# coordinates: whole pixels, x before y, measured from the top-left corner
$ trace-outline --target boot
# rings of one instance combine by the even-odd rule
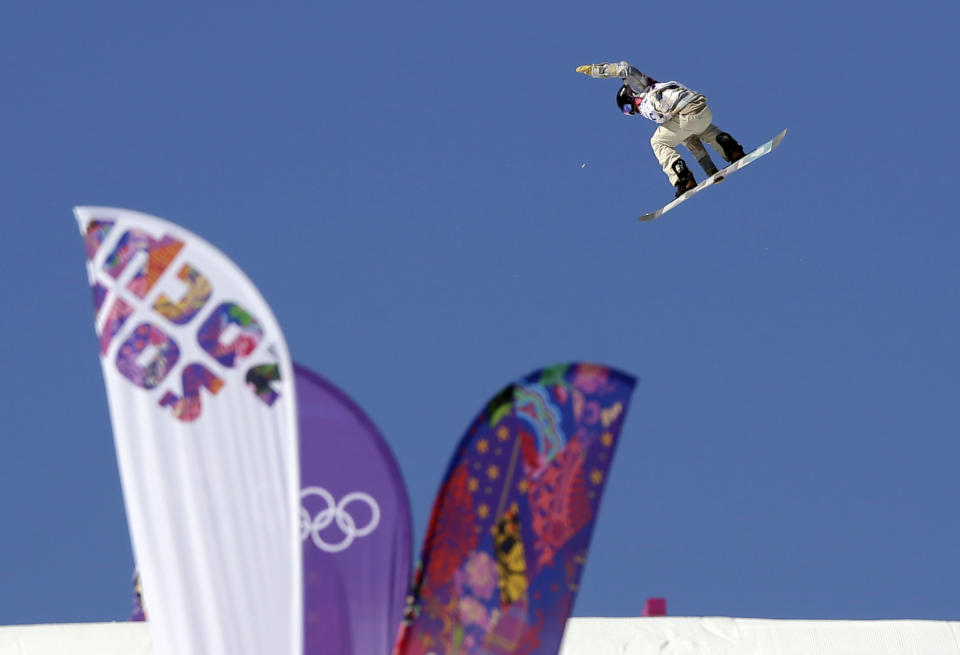
[[[717,143],[722,148],[725,158],[731,163],[735,162],[745,156],[742,146],[728,133],[722,132],[716,138]]]
[[[677,176],[677,181],[674,185],[676,189],[675,197],[678,198],[687,191],[696,187],[696,182],[694,177],[687,167],[683,159],[679,159],[672,164],[672,168]]]

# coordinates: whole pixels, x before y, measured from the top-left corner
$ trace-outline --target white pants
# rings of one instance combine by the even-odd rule
[[[676,185],[677,177],[672,167],[675,162],[681,158],[675,148],[690,137],[697,137],[708,144],[725,159],[723,150],[715,139],[722,131],[712,124],[712,113],[704,99],[702,103],[696,99],[678,115],[659,125],[650,140],[651,146],[663,170],[672,185]]]

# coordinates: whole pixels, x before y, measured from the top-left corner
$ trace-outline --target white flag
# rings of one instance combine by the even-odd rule
[[[128,521],[137,564],[141,574],[155,655],[302,655],[302,571],[299,526],[299,473],[296,399],[292,363],[280,327],[264,299],[242,271],[215,247],[175,224],[140,213],[113,208],[81,207],[74,209],[86,245],[88,273],[94,296],[96,325]]]

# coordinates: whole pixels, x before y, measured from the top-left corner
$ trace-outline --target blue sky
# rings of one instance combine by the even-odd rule
[[[3,223],[0,343],[3,463],[0,484],[0,624],[116,620],[128,616],[132,563],[79,235],[71,211],[78,204],[126,207],[173,220],[215,244],[249,274],[281,320],[293,357],[337,384],[366,410],[393,446],[410,490],[416,550],[444,467],[457,440],[481,405],[506,382],[547,364],[573,360],[604,362],[640,377],[599,517],[575,616],[636,616],[648,596],[666,596],[670,614],[806,618],[957,618],[960,613],[957,515],[960,228],[950,192],[957,147],[956,6],[927,0],[898,6],[869,3],[643,3],[317,3],[153,6],[108,0],[94,3],[5,2],[0,10]],[[625,59],[659,80],[676,79],[708,95],[717,124],[751,148],[789,127],[781,149],[652,224],[633,220],[673,197],[647,143],[654,124],[621,116],[613,105],[618,83],[576,75],[576,65]]]

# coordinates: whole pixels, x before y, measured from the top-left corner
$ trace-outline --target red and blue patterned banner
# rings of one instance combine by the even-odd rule
[[[407,608],[406,621],[394,649],[394,655],[556,655],[576,595],[601,497],[635,382],[631,376],[598,364],[574,363],[545,368],[507,386],[491,400],[473,422],[455,452],[434,504]]]

